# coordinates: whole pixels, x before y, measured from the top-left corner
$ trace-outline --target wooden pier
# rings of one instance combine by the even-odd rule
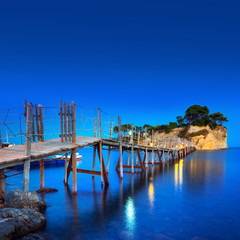
[[[83,173],[101,176],[101,184],[109,185],[108,174],[109,170],[110,154],[112,150],[119,150],[119,158],[116,164],[116,172],[117,170],[121,179],[125,170],[133,174],[145,171],[149,164],[163,164],[165,161],[183,158],[195,150],[194,144],[184,139],[163,140],[156,138],[153,131],[149,133],[146,127],[144,133],[134,131],[132,123],[128,136],[123,136],[121,125],[121,118],[117,117],[117,137],[113,139],[113,121],[110,121],[108,138],[102,135],[105,130],[102,126],[104,122],[101,117],[101,111],[99,108],[97,116],[93,119],[94,123],[94,132],[93,136],[82,136],[78,135],[77,124],[79,120],[76,116],[77,115],[75,102],[68,104],[60,102],[60,107],[57,116],[53,116],[55,120],[58,117],[59,138],[47,139],[44,138],[50,134],[45,133],[43,125],[50,121],[44,117],[44,108],[40,105],[29,104],[25,101],[24,109],[25,125],[25,143],[10,147],[2,148],[1,131],[0,134],[0,206],[4,206],[4,201],[6,193],[5,174],[5,169],[22,164],[24,165],[23,180],[23,189],[26,193],[29,189],[29,174],[31,162],[40,162],[40,188],[44,188],[44,159],[60,154],[65,154],[65,173],[62,177],[65,184],[67,184],[69,177],[72,171],[72,189],[73,193],[77,193],[77,173]],[[93,146],[93,163],[92,170],[78,169],[77,166],[76,151],[89,146]],[[102,147],[107,146],[108,152],[107,161],[103,159]],[[100,162],[100,171],[95,170],[96,153]],[[128,152],[128,159],[127,164],[123,164],[123,152]],[[68,161],[67,153],[71,153],[71,157]],[[141,157],[141,153],[144,153],[144,158]]]

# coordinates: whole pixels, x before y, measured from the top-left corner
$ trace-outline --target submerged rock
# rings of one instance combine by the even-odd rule
[[[6,202],[6,207],[9,208],[13,208],[22,209],[24,208],[33,209],[37,211],[41,211],[45,209],[46,209],[46,204],[39,200],[38,196],[36,192],[23,192],[18,189],[16,190],[12,190],[7,194],[5,202]]]
[[[5,219],[0,219],[0,239],[3,240],[8,240],[12,238],[12,235],[15,229],[15,227]]]
[[[6,237],[5,238],[5,239],[9,239],[14,238],[20,237],[33,232],[41,228],[46,224],[46,220],[44,216],[40,213],[32,209],[22,209],[6,208],[2,208],[4,209],[0,209],[0,219],[3,219],[0,223],[0,236]],[[4,239],[4,238],[0,237],[0,239]]]
[[[48,237],[46,235],[40,234],[35,234],[31,233],[23,237],[17,239],[20,240],[48,240]]]

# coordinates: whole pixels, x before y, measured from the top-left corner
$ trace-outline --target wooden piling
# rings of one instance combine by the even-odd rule
[[[122,180],[123,176],[123,170],[122,155],[122,143],[121,128],[121,119],[119,115],[118,117],[118,130],[119,146],[119,151],[120,167],[120,177]]]
[[[102,148],[102,139],[99,144],[99,150],[100,158],[101,174],[101,183],[103,186],[103,163]],[[98,112],[99,128],[99,137],[101,140],[101,113],[100,108],[98,108]]]
[[[39,111],[39,127],[40,141],[43,142],[44,140],[44,135],[43,120],[43,108],[41,104],[40,103],[38,107]]]
[[[72,178],[73,183],[72,189],[73,193],[76,193],[77,191],[77,168],[76,153],[76,149],[75,147],[72,151],[72,175],[73,173]]]
[[[23,190],[24,192],[28,192],[29,190],[29,179],[30,165],[30,161],[28,158],[26,161],[25,159],[24,166],[23,181]]]
[[[131,137],[131,152],[132,156],[131,154],[131,159],[132,173],[134,173],[134,152],[133,143],[134,145],[133,138],[133,123],[131,123],[131,134],[132,132]]]
[[[147,168],[148,167],[148,163],[147,150],[147,127],[145,127],[145,140],[146,148],[145,153],[146,151],[145,156],[146,156],[145,161],[145,167]]]
[[[60,134],[61,140],[62,143],[63,141],[63,112],[62,105],[62,101],[60,98],[60,111],[59,116],[60,114],[60,128],[61,136]]]
[[[45,187],[44,176],[44,159],[43,159],[41,160],[40,161],[40,188],[44,188]]]
[[[31,152],[31,105],[29,104],[27,104],[26,121],[26,127],[25,144],[25,154],[26,156],[30,156]]]
[[[76,149],[75,147],[72,151],[72,163],[73,185],[73,193],[76,193],[77,191],[77,164],[76,153]],[[72,126],[72,137],[71,135],[72,140],[72,144],[75,145],[76,145],[76,117],[75,102],[72,102],[71,106],[71,110]],[[68,113],[69,111],[69,106],[68,108]],[[70,120],[69,122],[69,127],[70,125]]]
[[[67,129],[67,108],[65,100],[64,103],[64,139],[66,143],[68,141],[67,134],[68,130]]]

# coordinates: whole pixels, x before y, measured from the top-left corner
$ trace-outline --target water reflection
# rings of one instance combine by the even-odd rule
[[[154,186],[152,182],[149,183],[148,194],[151,208],[155,207],[154,206]]]
[[[134,202],[131,196],[129,196],[126,202],[125,207],[126,220],[127,228],[129,231],[133,232],[133,231],[135,227],[135,209]]]
[[[178,163],[175,163],[175,175],[174,173],[175,181],[175,189],[177,189],[178,185]]]
[[[180,159],[179,162],[175,163],[174,175],[175,183],[175,189],[178,190],[182,190],[183,180],[183,166],[184,160],[182,159]]]

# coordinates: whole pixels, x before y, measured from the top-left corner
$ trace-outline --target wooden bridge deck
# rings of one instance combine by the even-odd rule
[[[6,148],[0,149],[0,169],[24,163],[25,160],[30,159],[31,162],[36,161],[58,154],[69,152],[73,150],[74,148],[79,149],[89,146],[95,145],[101,141],[99,138],[89,137],[77,136],[76,141],[76,145],[74,145],[70,142],[61,142],[60,138],[49,140],[42,142],[36,142],[31,144],[31,155],[26,157],[25,152],[25,145],[18,145]]]
[[[35,142],[31,144],[31,155],[26,157],[25,152],[25,145],[18,145],[6,148],[0,149],[0,169],[17,165],[25,163],[23,161],[30,159],[31,162],[38,161],[45,158],[53,156],[57,154],[61,154],[72,151],[74,149],[80,149],[89,146],[95,145],[101,141],[101,138],[92,137],[76,136],[76,145],[74,145],[70,142],[61,142],[60,138],[48,140],[43,142]],[[119,146],[119,142],[114,140],[106,139],[102,140],[103,145],[118,148]],[[147,146],[139,145],[134,145],[134,150],[145,150]],[[173,148],[158,148],[154,147],[155,150],[164,151],[172,151],[177,149]],[[131,148],[131,144],[127,143],[122,143],[122,147],[126,149]],[[152,147],[148,146],[148,150],[152,152]]]

